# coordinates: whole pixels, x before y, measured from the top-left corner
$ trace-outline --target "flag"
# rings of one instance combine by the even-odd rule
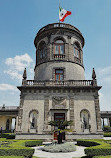
[[[60,7],[59,8],[59,17],[60,21],[62,21],[63,22],[65,18],[69,15],[71,15],[71,12],[70,11],[66,11],[66,10]]]

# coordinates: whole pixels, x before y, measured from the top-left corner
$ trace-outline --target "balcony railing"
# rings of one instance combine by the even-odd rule
[[[81,86],[79,87],[90,86],[94,86],[96,85],[92,83],[94,83],[93,80],[69,80],[63,81],[65,80],[61,81],[52,81],[54,80],[48,81],[43,81],[29,80],[23,80],[23,81],[22,85],[25,86],[41,86],[39,87],[43,86],[47,86],[48,88],[48,86],[55,87],[55,86],[60,87],[58,86],[63,87],[61,86],[65,87],[70,86],[75,86],[73,87],[77,86],[75,87],[79,86],[77,87]]]
[[[65,57],[65,55],[63,54],[54,54],[54,59],[64,59]]]

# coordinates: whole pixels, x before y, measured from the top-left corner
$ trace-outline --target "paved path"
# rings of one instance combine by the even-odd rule
[[[76,151],[72,152],[64,153],[53,153],[42,151],[43,147],[44,146],[40,146],[38,147],[33,147],[35,150],[35,152],[33,156],[37,156],[41,158],[65,158],[80,157],[85,156],[84,151],[85,147],[77,146],[76,147]]]
[[[102,139],[107,140],[111,140],[111,137],[105,137]]]

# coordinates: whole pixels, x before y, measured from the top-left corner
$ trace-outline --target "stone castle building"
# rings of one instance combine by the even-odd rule
[[[66,132],[65,137],[66,140],[72,140],[78,138],[102,138],[101,120],[100,113],[98,90],[102,87],[97,85],[96,75],[94,69],[92,75],[92,80],[85,80],[83,60],[83,56],[84,38],[82,34],[78,29],[73,26],[69,24],[58,23],[54,23],[43,27],[38,32],[35,38],[34,42],[36,49],[36,62],[34,72],[34,80],[27,80],[27,76],[26,69],[24,71],[22,85],[17,87],[21,91],[20,98],[20,104],[17,117],[16,124],[16,139],[37,139],[52,140],[57,139],[57,133],[51,134],[50,132],[54,128],[47,124],[50,120],[72,120],[73,122],[72,127],[67,127],[72,129],[71,133]]]

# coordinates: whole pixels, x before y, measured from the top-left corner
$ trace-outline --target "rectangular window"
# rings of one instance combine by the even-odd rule
[[[56,69],[55,72],[55,80],[63,80],[64,78],[64,71],[61,69]]]

